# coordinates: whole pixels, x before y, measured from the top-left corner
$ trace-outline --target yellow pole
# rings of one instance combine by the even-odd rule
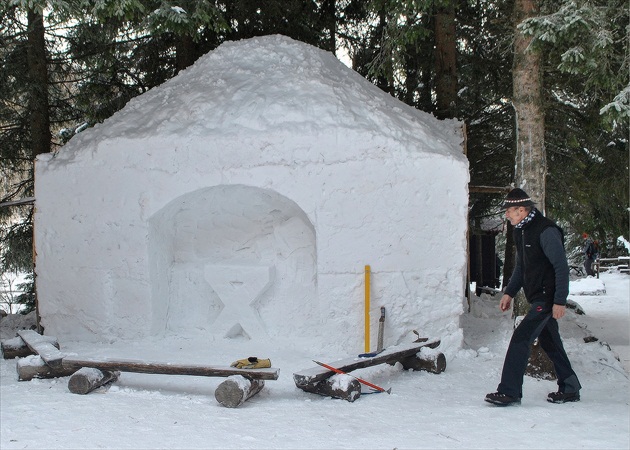
[[[370,270],[371,270],[369,265],[366,265],[365,268],[365,352],[369,354],[370,348]]]

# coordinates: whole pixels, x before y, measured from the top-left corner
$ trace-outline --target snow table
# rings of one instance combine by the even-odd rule
[[[2,341],[1,346],[5,360],[21,356],[17,363],[18,380],[27,381],[36,378],[52,378],[70,376],[68,387],[71,392],[79,394],[86,394],[100,387],[117,380],[121,372],[132,372],[153,374],[203,376],[210,377],[227,377],[215,390],[215,397],[220,404],[227,407],[237,407],[256,394],[264,387],[264,380],[276,380],[279,376],[279,368],[239,369],[233,367],[202,365],[178,364],[132,360],[99,359],[71,357],[61,352],[56,338],[39,334],[32,330],[20,330],[17,337]]]
[[[440,344],[440,340],[428,340],[424,342],[416,342],[389,348],[373,356],[359,356],[347,358],[326,364],[346,373],[357,369],[369,367],[385,363],[392,365],[398,362],[403,366],[405,370],[411,369],[415,371],[422,370],[438,374],[444,371],[446,367],[446,360],[444,355],[438,352],[430,355],[419,354],[423,348],[436,349]],[[337,373],[318,364],[317,366],[292,374],[297,387],[307,392],[314,393],[321,395],[344,399],[353,402],[361,396],[361,383],[355,378],[346,383],[339,383],[337,379],[331,377]]]

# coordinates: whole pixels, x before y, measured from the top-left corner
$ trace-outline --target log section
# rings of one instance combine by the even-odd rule
[[[360,397],[362,388],[359,381],[347,375],[337,375],[317,382],[300,386],[300,388],[306,392],[337,398],[353,402]],[[342,383],[338,382],[341,376],[346,380]]]
[[[241,375],[232,375],[220,384],[215,391],[215,399],[222,405],[226,407],[233,408],[240,406],[242,404],[248,399],[255,395],[263,389],[264,385],[264,380],[249,379]]]
[[[444,372],[446,368],[446,359],[444,353],[436,353],[438,354],[426,355],[415,355],[407,357],[399,361],[405,370],[422,371],[438,374]]]
[[[68,382],[68,388],[72,393],[84,395],[108,383],[116,381],[120,374],[120,372],[104,370],[104,371],[94,368],[90,368],[84,367],[75,372],[70,378]]]
[[[16,366],[19,381],[28,381],[34,378],[53,378],[69,376],[75,372],[75,369],[69,369],[62,367],[51,367],[38,355],[33,355],[18,360]]]

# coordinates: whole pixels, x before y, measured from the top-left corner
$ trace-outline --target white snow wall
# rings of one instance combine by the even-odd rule
[[[381,305],[387,307],[386,346],[409,340],[412,328],[443,340],[446,348],[461,345],[459,317],[463,310],[465,277],[468,164],[463,152],[461,126],[457,121],[439,121],[392,98],[343,65],[331,54],[282,36],[271,36],[226,43],[168,82],[138,97],[111,118],[75,137],[55,155],[39,155],[36,164],[36,212],[35,216],[36,274],[39,310],[46,333],[62,339],[133,339],[164,334],[233,339],[284,339],[310,335],[323,345],[334,343],[352,351],[363,350],[364,265],[372,265],[372,342]]]

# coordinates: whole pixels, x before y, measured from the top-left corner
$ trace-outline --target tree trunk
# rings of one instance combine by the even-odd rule
[[[37,155],[50,152],[52,139],[50,128],[48,92],[48,75],[46,55],[45,32],[42,15],[29,8],[27,15],[28,25],[28,38],[27,55],[29,90],[29,121],[31,138],[32,158],[34,159]]]
[[[531,46],[533,37],[524,34],[518,29],[518,25],[526,19],[538,15],[538,0],[516,0],[514,8],[515,31],[514,46],[513,79],[513,104],[516,115],[516,124],[517,138],[515,183],[529,194],[537,204],[539,209],[544,213],[545,209],[545,185],[547,169],[544,141],[544,128],[545,124],[542,94],[541,57],[539,50]]]
[[[197,47],[191,35],[181,35],[176,37],[176,71],[179,72],[192,65],[196,60],[198,56],[197,53]]]
[[[389,47],[384,45],[386,40],[386,30],[388,23],[388,15],[385,9],[379,9],[379,21],[377,26],[375,35],[376,39],[376,44],[379,48],[382,63],[377,75],[376,84],[381,90],[391,94],[393,91],[392,69],[391,52]]]
[[[435,114],[439,119],[454,118],[454,109],[457,99],[456,53],[455,7],[454,0],[437,1],[435,19],[435,67],[436,75],[435,79],[436,109]]]
[[[419,55],[419,64],[421,88],[419,91],[418,106],[419,109],[426,112],[431,112],[435,110],[435,106],[432,99],[434,66],[435,51],[434,50],[434,39],[430,37],[423,37],[420,44]],[[435,21],[435,17],[429,14],[426,25],[426,29],[431,29],[434,25]]]
[[[322,16],[324,24],[324,28],[328,28],[329,34],[327,41],[326,49],[336,55],[336,0],[324,0],[321,8],[322,12]]]

